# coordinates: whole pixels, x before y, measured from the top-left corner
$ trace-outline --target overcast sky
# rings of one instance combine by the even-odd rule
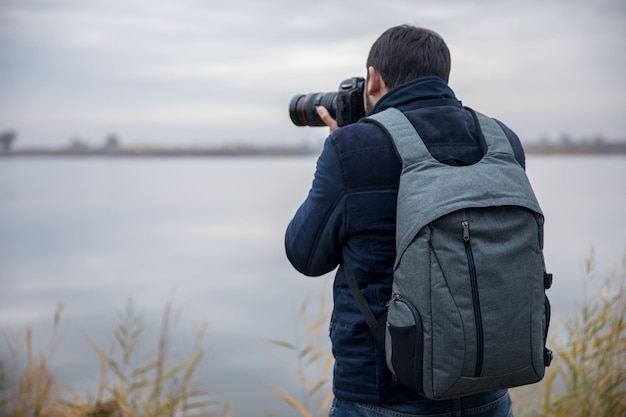
[[[64,146],[76,137],[98,146],[110,134],[116,134],[123,144],[206,145],[245,143],[254,144],[278,144],[322,141],[327,129],[294,127],[288,116],[288,102],[294,94],[318,91],[336,91],[340,80],[365,73],[365,60],[371,44],[389,26],[406,23],[432,28],[442,35],[453,53],[450,85],[464,104],[500,119],[517,132],[524,141],[562,137],[620,139],[626,138],[626,2],[622,0],[430,1],[408,0],[348,1],[253,0],[104,0],[0,0],[0,131],[15,130],[18,134],[17,146]]]

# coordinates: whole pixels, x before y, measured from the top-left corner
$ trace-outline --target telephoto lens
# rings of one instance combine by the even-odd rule
[[[292,122],[297,126],[326,126],[319,116],[316,111],[316,107],[321,105],[327,109],[332,117],[336,118],[336,106],[337,92],[331,92],[327,93],[314,93],[297,95],[293,97],[289,105],[289,111]]]

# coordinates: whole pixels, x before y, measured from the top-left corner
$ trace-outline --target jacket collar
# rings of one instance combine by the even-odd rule
[[[442,105],[450,105],[462,107],[461,103],[456,97],[453,91],[443,80],[436,76],[428,76],[413,80],[395,87],[386,93],[376,104],[368,114],[373,114],[390,107],[395,107],[402,111],[412,110],[418,108]]]

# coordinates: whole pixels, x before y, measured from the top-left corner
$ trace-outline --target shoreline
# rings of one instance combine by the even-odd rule
[[[314,156],[321,152],[321,147],[302,146],[296,147],[285,146],[263,147],[242,146],[230,147],[183,147],[131,146],[127,147],[102,148],[80,147],[46,148],[27,148],[8,150],[0,150],[0,158],[23,157],[248,157],[252,156],[275,157]],[[526,155],[626,155],[626,141],[622,142],[580,143],[555,144],[547,143],[529,143],[523,144]]]

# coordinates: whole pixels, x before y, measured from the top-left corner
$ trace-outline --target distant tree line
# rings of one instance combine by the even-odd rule
[[[16,132],[12,131],[7,131],[0,133],[0,149],[4,152],[9,152],[13,143],[16,139],[17,135]]]

